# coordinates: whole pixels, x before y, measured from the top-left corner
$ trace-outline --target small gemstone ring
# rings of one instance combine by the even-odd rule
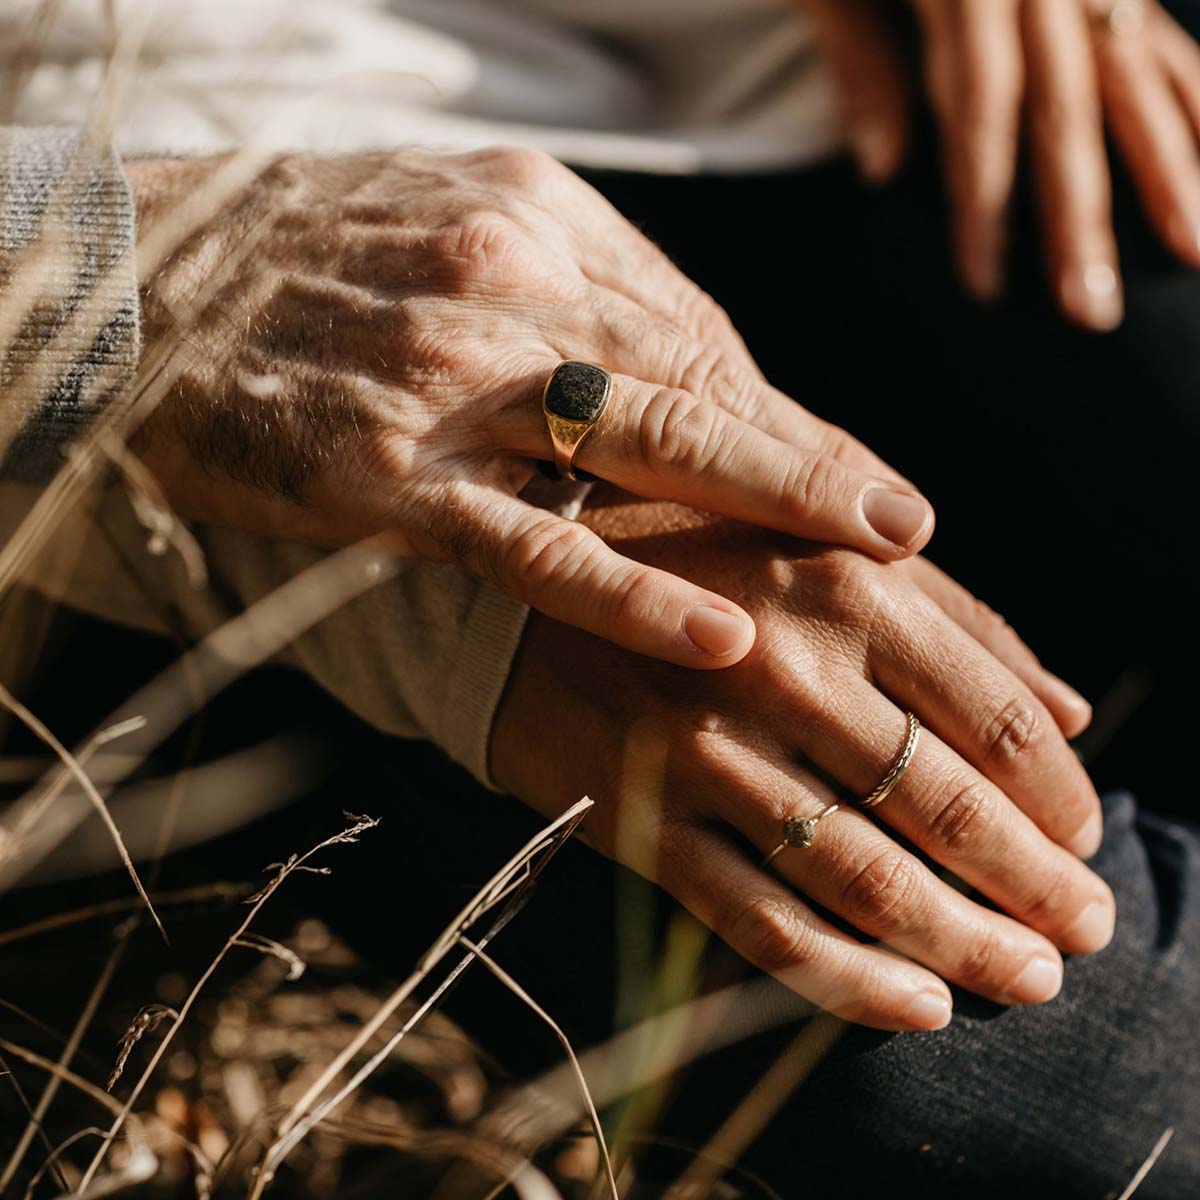
[[[1139,34],[1144,30],[1146,22],[1146,6],[1143,0],[1108,0],[1104,3],[1093,4],[1088,11],[1093,25],[1101,33],[1119,37]]]
[[[782,840],[764,859],[761,865],[765,869],[784,850],[788,848],[806,849],[813,844],[819,823],[825,818],[838,810],[839,805],[833,804],[825,807],[814,817],[791,816],[784,820]]]

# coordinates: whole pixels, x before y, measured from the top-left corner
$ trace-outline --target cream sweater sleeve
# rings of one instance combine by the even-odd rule
[[[489,787],[488,744],[493,720],[529,609],[456,566],[409,560],[387,560],[380,581],[287,641],[273,657],[302,669],[355,713],[379,729],[401,737],[432,741]],[[175,552],[155,556],[147,551],[148,536],[123,492],[112,488],[66,514],[46,551],[26,570],[25,581],[53,599],[114,622],[198,641],[327,557],[328,552],[306,546],[258,538],[227,529],[197,527],[194,531],[205,558],[209,580],[197,588]],[[538,478],[523,492],[524,498],[571,519],[578,514],[588,486],[555,485]],[[0,483],[0,536],[9,537],[33,498],[28,486]]]
[[[432,741],[486,785],[494,786],[487,771],[490,729],[528,614],[528,608],[456,566],[405,560],[394,575],[301,635],[283,654],[364,719],[388,733]],[[223,530],[203,533],[212,572],[223,585],[233,587],[241,603],[248,604],[315,559],[318,553],[300,546],[264,542]],[[524,493],[526,499],[571,518],[578,514],[587,486],[554,485],[538,478]]]
[[[99,413],[120,411],[139,358],[137,290],[133,264],[134,214],[128,187],[111,150],[86,151],[77,130],[0,128],[0,335],[7,339],[0,374],[0,536],[6,543],[17,531],[45,482],[62,466],[65,447],[86,432]],[[301,668],[365,720],[394,735],[433,741],[486,784],[491,723],[527,616],[526,608],[455,566],[389,561],[376,585],[281,643],[275,657]],[[208,582],[197,588],[176,554],[154,555],[126,494],[115,486],[64,512],[46,548],[25,569],[25,581],[51,597],[104,618],[198,641],[322,560],[322,550],[207,527],[194,531],[207,563]],[[528,500],[570,517],[577,515],[586,488],[555,486],[539,479],[526,490]]]

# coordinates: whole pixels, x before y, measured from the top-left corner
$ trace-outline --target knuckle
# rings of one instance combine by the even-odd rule
[[[513,274],[521,263],[524,249],[522,236],[515,222],[498,210],[482,209],[467,213],[440,232],[435,247],[444,260],[444,268],[452,280],[462,283],[497,274]]]
[[[1000,941],[993,931],[987,930],[974,935],[968,940],[966,950],[959,961],[955,974],[957,981],[972,991],[987,991],[994,985],[1003,955]]]
[[[713,392],[725,386],[728,379],[733,374],[725,354],[717,347],[703,343],[698,344],[683,342],[679,348],[681,367],[679,374],[679,386],[692,394],[716,400]]]
[[[751,962],[762,970],[773,973],[803,965],[810,960],[811,950],[805,926],[796,908],[770,897],[757,897],[730,913],[723,929],[723,936]]]
[[[1065,915],[1072,913],[1071,901],[1074,890],[1071,880],[1064,872],[1056,870],[1049,872],[1038,872],[1036,883],[1021,904],[1022,915],[1036,928],[1062,926]]]
[[[554,518],[534,521],[515,536],[504,553],[501,567],[503,575],[519,587],[533,591],[538,590],[552,582],[560,582],[579,568],[588,551],[590,536],[583,527]]]
[[[713,403],[749,425],[755,425],[762,413],[764,389],[763,383],[720,348],[711,346],[691,348],[680,382],[684,389]]]
[[[972,781],[952,789],[948,799],[941,803],[933,814],[929,824],[929,832],[935,843],[952,856],[959,857],[970,853],[978,843],[986,837],[995,819],[995,801],[980,783]]]
[[[663,610],[663,590],[658,576],[649,568],[635,567],[614,583],[606,592],[611,628],[626,630],[636,630],[645,626],[648,613],[657,613]]]
[[[870,860],[853,874],[842,890],[840,911],[853,922],[885,936],[907,927],[910,923],[920,886],[920,877],[916,862],[902,852],[886,850]]]
[[[711,465],[717,453],[716,441],[717,429],[712,410],[688,392],[660,387],[652,395],[646,405],[640,425],[640,450],[643,460],[653,469],[665,469],[674,474],[697,475]]]
[[[824,454],[804,454],[794,458],[788,470],[784,486],[784,495],[792,508],[799,512],[816,512],[826,510],[837,502],[843,476],[840,467],[835,460]]]
[[[688,346],[684,352],[684,362],[679,375],[679,386],[688,392],[716,404],[725,411],[752,425],[756,423],[763,406],[763,384],[742,366],[734,362],[726,351],[716,346],[703,344]]]
[[[412,438],[397,437],[391,432],[376,432],[364,439],[357,456],[355,465],[372,485],[381,484],[394,485],[396,481],[411,479],[419,467],[420,453]],[[454,506],[447,506],[448,511]]]
[[[1007,703],[990,721],[984,730],[982,738],[985,756],[990,763],[1009,768],[1015,767],[1037,751],[1042,744],[1044,728],[1035,707],[1022,696]]]
[[[868,465],[871,461],[871,457],[859,441],[846,431],[823,421],[820,425],[821,452],[845,464],[858,467]]]
[[[681,274],[686,286],[686,292],[682,305],[681,316],[706,339],[719,343],[742,344],[742,340],[728,314],[712,296]]]
[[[491,179],[525,193],[536,192],[548,185],[563,169],[552,157],[541,151],[525,147],[500,145],[478,152],[476,159]]]

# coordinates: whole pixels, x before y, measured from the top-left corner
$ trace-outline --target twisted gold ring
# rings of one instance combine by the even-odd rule
[[[1117,36],[1127,36],[1139,34],[1144,29],[1146,18],[1146,8],[1144,0],[1108,0],[1107,3],[1090,7],[1089,13],[1093,26],[1102,33]]]
[[[906,713],[907,728],[905,742],[900,752],[879,784],[860,804],[865,808],[874,808],[884,801],[899,783],[911,762],[919,740],[920,722],[913,712]]]
[[[782,841],[763,859],[761,866],[765,869],[785,848],[807,848],[812,845],[820,822],[825,818],[838,810],[839,804],[825,806],[815,817],[790,816],[784,820]]]

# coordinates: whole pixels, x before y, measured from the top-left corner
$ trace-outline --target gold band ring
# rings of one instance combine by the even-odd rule
[[[763,859],[761,866],[765,869],[785,848],[808,848],[814,841],[819,823],[825,818],[838,810],[839,804],[825,806],[815,817],[806,817],[794,816],[786,818],[783,824],[783,834],[781,842]]]
[[[907,725],[906,738],[902,749],[879,784],[860,804],[865,808],[873,808],[883,802],[899,783],[911,762],[919,740],[920,722],[913,712],[909,711],[905,713]]]
[[[612,394],[613,382],[611,374],[601,366],[567,359],[557,366],[547,382],[543,395],[542,409],[553,446],[555,465],[560,475],[573,481],[578,478],[574,466],[574,460],[583,442],[601,420]]]
[[[1146,12],[1145,0],[1109,0],[1108,3],[1089,7],[1089,14],[1092,24],[1099,32],[1115,36],[1126,36],[1140,34],[1145,26]]]

